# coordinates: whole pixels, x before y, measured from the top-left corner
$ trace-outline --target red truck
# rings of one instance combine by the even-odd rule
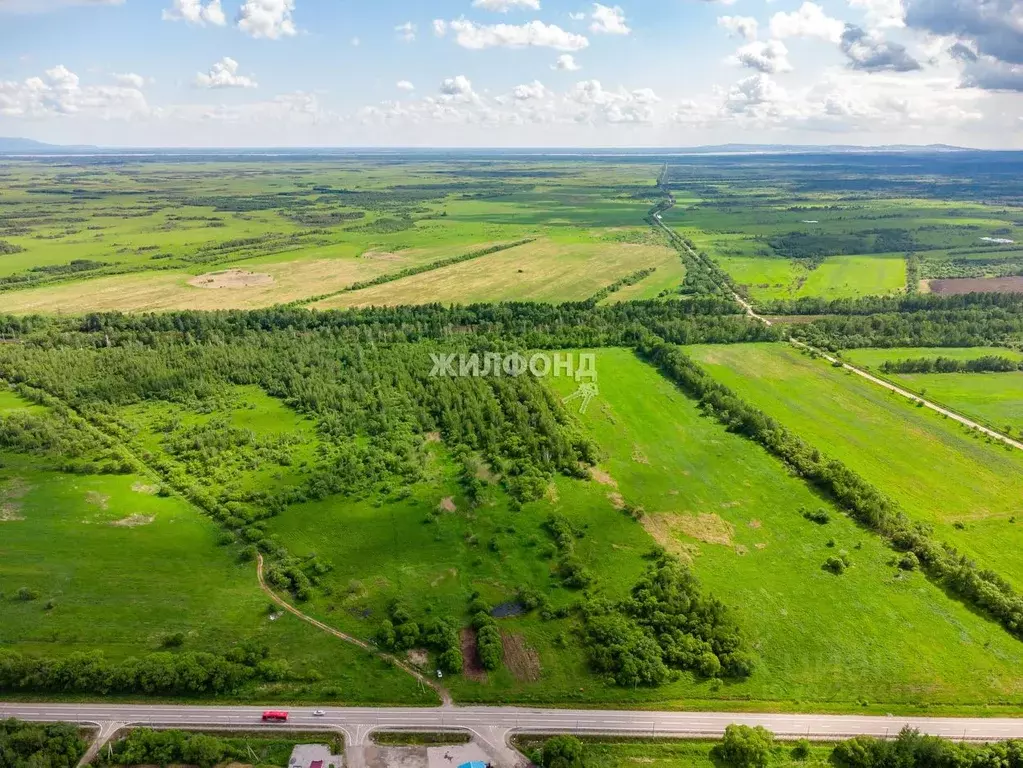
[[[286,722],[288,719],[288,713],[284,711],[279,711],[272,710],[263,712],[262,719],[265,722]]]

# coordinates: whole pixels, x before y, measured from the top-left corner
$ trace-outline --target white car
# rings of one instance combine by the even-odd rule
[[[316,710],[312,713],[314,717],[324,717],[327,713],[323,710]]]

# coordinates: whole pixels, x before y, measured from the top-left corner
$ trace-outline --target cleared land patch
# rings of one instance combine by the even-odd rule
[[[935,294],[946,295],[955,295],[984,292],[1023,293],[1023,277],[1017,276],[1013,277],[933,279],[928,281],[929,290]]]

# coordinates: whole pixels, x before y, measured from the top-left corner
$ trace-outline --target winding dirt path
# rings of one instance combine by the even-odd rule
[[[257,553],[257,577],[261,590],[276,604],[293,615],[319,629],[371,653],[414,677],[423,684],[433,689],[441,699],[443,707],[453,706],[453,700],[449,692],[442,686],[394,656],[380,651],[369,643],[340,631],[302,612],[276,593],[266,582],[264,576],[264,561],[261,553]]]
[[[1013,448],[1023,450],[1023,443],[916,394],[835,357],[790,336],[786,340],[795,347],[815,353],[832,364],[839,363],[844,369],[892,392],[922,405],[965,426],[976,430]],[[749,317],[768,326],[773,326],[771,321],[757,313],[749,302],[725,286],[733,298],[745,311]],[[693,258],[699,258],[692,248],[656,215],[653,221],[668,234],[672,241],[676,242],[686,249]],[[671,209],[675,204],[674,196],[666,190],[670,204],[663,212]]]

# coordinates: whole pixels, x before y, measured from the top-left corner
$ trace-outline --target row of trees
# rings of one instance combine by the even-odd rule
[[[588,299],[588,303],[595,305],[612,294],[627,286],[633,285],[641,281],[655,272],[657,267],[650,267],[644,269],[638,270],[601,289]]]
[[[927,527],[912,522],[894,501],[839,461],[827,457],[762,412],[742,400],[731,390],[707,376],[699,366],[676,347],[659,341],[648,341],[641,346],[641,353],[691,396],[698,400],[705,413],[721,422],[730,430],[759,443],[841,506],[858,522],[885,537],[899,551],[913,553],[927,574],[966,602],[989,613],[1011,633],[1023,640],[1023,599],[1006,581],[990,570],[982,570],[966,557],[932,539]]]
[[[993,355],[986,355],[975,359],[963,360],[940,356],[932,358],[927,357],[884,361],[881,366],[881,371],[886,373],[959,373],[998,372],[1009,372],[1023,370],[1023,363],[1003,356]]]
[[[7,650],[0,650],[0,691],[34,693],[80,693],[91,694],[128,693],[152,695],[175,695],[220,694],[234,692],[250,680],[276,681],[285,679],[291,674],[287,661],[271,659],[267,648],[239,645],[223,655],[199,652],[161,652],[121,661],[108,661],[100,651],[78,652],[59,658],[34,657]]]

